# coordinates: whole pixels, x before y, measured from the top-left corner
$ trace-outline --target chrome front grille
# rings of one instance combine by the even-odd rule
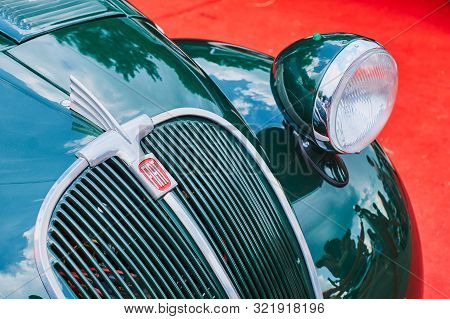
[[[242,135],[229,129],[227,123],[212,113],[196,111],[197,116],[191,116],[192,110],[177,109],[168,117],[166,113],[155,118],[143,131],[137,131],[136,142],[143,136],[140,153],[135,157],[132,147],[124,148],[129,153],[122,153],[122,148],[112,144],[113,151],[103,145],[105,138],[117,137],[123,143],[121,135],[109,131],[98,138],[79,153],[80,158],[60,177],[44,200],[37,220],[35,236],[37,267],[51,297],[107,298],[309,298],[321,296],[312,260],[299,226],[287,200],[260,156]],[[135,167],[147,158],[156,158],[176,182],[173,189],[158,197],[151,194]],[[134,124],[149,120],[129,122]]]
[[[214,274],[194,243],[170,208],[163,202],[153,200],[133,176],[124,163],[116,158],[112,158],[93,168],[88,168],[74,180],[57,204],[49,222],[47,247],[51,266],[57,276],[66,286],[66,293],[79,298],[222,298],[226,296]]]
[[[183,118],[167,121],[157,126],[152,133],[142,140],[142,148],[148,153],[153,152],[176,179],[180,186],[174,191],[205,234],[240,296],[244,298],[310,298],[314,295],[303,254],[287,218],[271,187],[256,163],[244,147],[230,132],[218,125],[203,119]]]

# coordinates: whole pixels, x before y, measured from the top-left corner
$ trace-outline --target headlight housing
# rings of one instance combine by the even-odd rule
[[[392,111],[396,95],[398,78],[396,63],[390,54],[377,42],[360,36],[345,34],[330,34],[301,40],[283,51],[275,60],[272,77],[272,88],[278,103],[284,112],[288,120],[301,134],[306,135],[324,150],[340,153],[357,153],[373,141],[385,125]]]

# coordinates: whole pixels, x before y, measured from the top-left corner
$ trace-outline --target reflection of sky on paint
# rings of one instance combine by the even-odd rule
[[[38,290],[42,285],[32,257],[32,233],[31,229],[34,225],[44,197],[57,179],[76,159],[74,155],[67,153],[68,149],[64,145],[71,141],[82,140],[85,135],[81,132],[74,130],[74,122],[68,111],[53,103],[42,103],[43,98],[37,99],[27,86],[22,90],[17,90],[19,80],[15,78],[13,83],[9,84],[9,78],[0,78],[0,94],[4,108],[0,120],[0,126],[2,130],[0,137],[0,150],[4,152],[0,158],[0,202],[2,206],[0,212],[0,296],[4,296],[24,285],[12,297],[27,297],[26,292],[46,296],[45,292]],[[30,283],[26,283],[35,277]]]
[[[389,218],[388,214],[380,197],[379,192],[385,196],[385,199],[389,197],[385,192],[382,186],[378,187],[372,187],[378,182],[372,177],[373,184],[369,185],[365,185],[359,189],[354,188],[358,195],[359,199],[357,204],[361,207],[372,211],[374,210],[373,206],[374,204],[378,207],[380,212],[385,218]]]
[[[312,78],[318,75],[320,70],[320,67],[318,71],[317,68],[321,63],[319,62],[321,62],[319,58],[314,56],[312,59],[311,63],[305,68],[308,75],[308,76]]]
[[[318,276],[319,284],[321,288],[322,291],[327,291],[327,290],[335,288],[331,283],[330,280],[335,281],[339,278],[334,277],[330,271],[327,268],[323,267],[318,270]]]
[[[306,197],[294,203],[294,209],[301,223],[302,228],[312,256],[315,263],[326,255],[325,249],[326,242],[335,239],[342,240],[346,234],[347,230],[350,229],[350,239],[357,245],[361,231],[361,220],[366,233],[364,243],[369,253],[373,253],[372,243],[370,238],[367,234],[367,229],[370,227],[367,222],[359,217],[353,209],[354,203],[358,202],[358,194],[357,189],[366,183],[365,182],[356,181],[348,186],[337,191],[333,186],[326,185],[318,192],[313,192]],[[326,291],[335,287],[329,281],[338,281],[342,278],[336,278],[325,265],[320,268],[316,268],[317,270],[319,281],[322,291]],[[337,201],[336,192],[339,192],[339,198],[344,199],[341,201]]]
[[[42,297],[46,296],[45,292],[37,272],[34,256],[34,248],[33,244],[34,236],[34,227],[25,232],[23,236],[28,243],[21,253],[21,259],[16,263],[4,270],[0,272],[0,298],[28,298],[27,292],[32,291]]]
[[[78,139],[72,140],[74,141],[69,141],[64,144],[64,148],[68,149],[67,150],[67,154],[74,154],[80,150],[95,138],[94,136],[85,136],[85,137]]]
[[[387,218],[386,210],[379,196],[378,192],[385,194],[382,183],[370,174],[366,174],[370,177],[370,181],[362,178],[352,178],[348,186],[339,190],[340,197],[346,199],[342,201],[336,202],[336,191],[331,186],[329,191],[322,190],[317,195],[313,194],[302,200],[297,201],[294,205],[300,207],[296,211],[302,212],[299,218],[302,222],[302,226],[308,230],[307,234],[313,234],[309,236],[306,235],[313,256],[315,260],[320,258],[324,252],[323,245],[319,243],[320,238],[336,238],[340,239],[344,236],[347,229],[350,229],[352,234],[351,239],[357,242],[361,228],[361,220],[366,233],[371,227],[364,219],[360,218],[354,210],[354,205],[358,205],[362,208],[367,209],[376,214],[373,206],[374,202],[378,207],[383,215]],[[369,236],[365,236],[364,243],[371,253],[373,249],[373,243]],[[328,205],[333,201],[333,210],[330,211]],[[358,165],[356,162],[352,166]]]
[[[53,102],[60,103],[66,96],[61,92],[53,88],[49,88],[49,84],[41,79],[40,77],[36,76],[24,67],[14,62],[10,59],[2,55],[0,58],[0,77],[10,77],[12,74],[20,84],[19,85],[27,88],[31,92],[37,92],[40,96],[36,96],[38,99],[41,96]]]
[[[270,126],[271,123],[278,125],[282,116],[279,110],[272,94],[270,86],[270,74],[267,70],[255,68],[250,71],[241,68],[230,66],[222,66],[202,58],[196,58],[195,60],[216,83],[245,119],[250,126],[257,132],[265,126]]]
[[[361,233],[361,229],[363,227],[365,236],[364,235],[364,240],[363,242],[367,249],[369,253],[373,253],[373,243],[371,238],[367,235],[367,231],[372,228],[371,227],[364,219],[356,218],[354,220],[353,218],[353,223],[350,228],[352,234],[350,238],[355,242],[358,242]],[[362,223],[362,227],[361,226],[361,221]]]
[[[344,188],[339,190],[340,197],[346,199],[341,201],[336,201],[336,196],[335,189],[331,186],[325,185],[319,192],[315,192],[303,199],[296,201],[293,206],[298,218],[301,222],[302,227],[312,255],[314,260],[318,260],[324,255],[324,238],[333,239],[342,239],[347,231],[347,227],[351,227],[355,222],[358,223],[360,219],[353,210],[353,203],[356,203],[358,199],[355,192],[350,187]],[[330,205],[332,202],[332,210]]]

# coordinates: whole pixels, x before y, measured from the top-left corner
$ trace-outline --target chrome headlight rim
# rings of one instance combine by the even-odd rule
[[[333,133],[330,129],[332,125],[331,120],[335,118],[336,106],[339,102],[341,95],[336,93],[340,88],[342,93],[343,89],[359,65],[374,54],[385,54],[390,57],[395,67],[397,73],[397,66],[394,59],[388,51],[378,43],[372,40],[366,39],[358,39],[353,41],[341,50],[331,62],[326,71],[319,85],[314,101],[314,105],[312,123],[313,134],[316,144],[320,146],[324,150],[343,154],[359,152],[362,148],[352,152],[348,152],[338,145],[335,141]],[[388,119],[392,111],[392,107],[387,116]],[[381,128],[385,125],[385,121]]]

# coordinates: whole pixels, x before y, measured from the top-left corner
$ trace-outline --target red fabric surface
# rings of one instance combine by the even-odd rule
[[[256,49],[275,56],[281,49],[298,39],[319,32],[330,32],[339,31],[357,33],[373,38],[384,44],[397,60],[399,68],[399,89],[397,101],[391,118],[379,139],[400,173],[410,196],[415,212],[421,238],[424,261],[424,297],[429,298],[445,298],[450,296],[450,277],[447,272],[450,268],[450,222],[448,197],[450,184],[448,133],[446,129],[450,128],[448,105],[450,101],[450,11],[450,4],[444,0],[415,1],[411,0],[390,1],[350,0],[344,1],[276,0],[130,0],[133,4],[164,29],[169,37],[205,38],[233,43]]]

